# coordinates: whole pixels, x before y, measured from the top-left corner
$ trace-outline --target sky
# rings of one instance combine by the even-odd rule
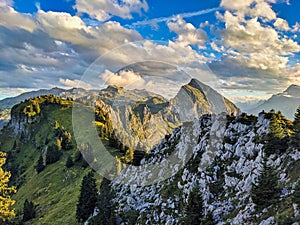
[[[70,88],[79,86],[87,89],[104,87],[102,85],[113,84],[137,88],[170,91],[173,84],[182,84],[192,77],[212,86],[225,96],[235,102],[252,102],[267,98],[286,89],[291,84],[300,84],[300,15],[297,11],[300,7],[300,1],[296,0],[211,0],[207,1],[195,0],[184,1],[178,0],[51,0],[0,0],[0,99],[36,89],[57,87]],[[138,66],[127,67],[140,62],[148,62]],[[119,71],[125,67],[130,70]],[[134,68],[144,69],[139,71]]]

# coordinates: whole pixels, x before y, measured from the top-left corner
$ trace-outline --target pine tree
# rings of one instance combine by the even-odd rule
[[[50,147],[49,145],[46,153],[46,165],[47,165],[57,162],[60,158],[62,154],[60,150],[59,151],[56,145],[51,145]]]
[[[20,146],[18,142],[16,141],[18,140],[15,140],[13,145],[12,150],[16,150],[14,151],[19,152],[20,150]]]
[[[69,168],[71,168],[74,164],[73,160],[71,156],[68,156],[66,163],[66,167]]]
[[[103,177],[103,179],[100,186],[100,194],[97,203],[97,207],[99,210],[99,212],[97,218],[99,224],[111,224],[113,210],[112,207],[112,201],[111,203],[112,198],[112,194],[111,187],[110,188],[111,181]]]
[[[295,114],[295,117],[293,123],[293,134],[291,135],[291,139],[290,143],[291,147],[295,148],[299,150],[300,150],[300,106],[299,106]]]
[[[75,154],[74,161],[75,162],[80,162],[82,159],[83,158],[80,150],[77,150]]]
[[[299,205],[300,207],[300,179],[296,184],[295,189],[293,195],[293,202]]]
[[[280,194],[280,191],[278,187],[278,178],[275,170],[272,166],[268,166],[266,158],[263,162],[263,167],[261,172],[257,180],[257,184],[253,184],[251,195],[253,201],[256,205],[257,209],[262,209],[278,202]]]
[[[36,214],[34,203],[32,201],[28,201],[27,198],[24,203],[23,214],[23,221],[25,222],[34,218],[35,218]]]
[[[18,146],[17,141],[15,140],[13,145],[12,150],[16,150]]]
[[[10,172],[4,171],[2,168],[6,161],[6,153],[0,152],[0,224],[3,224],[5,220],[6,221],[12,219],[15,215],[14,209],[12,209],[12,208],[15,203],[15,201],[11,199],[11,194],[16,192],[16,191],[15,187],[9,187],[8,184],[9,181],[11,176]]]
[[[269,133],[267,134],[265,148],[265,152],[267,156],[268,156],[274,153],[281,153],[286,151],[288,147],[287,135],[284,128],[282,126],[282,122],[284,117],[279,113],[277,114],[273,113],[272,116],[270,120]]]
[[[193,225],[199,225],[203,219],[204,215],[203,201],[202,194],[200,191],[200,188],[197,186],[195,186],[190,193],[188,199],[187,207],[186,208],[186,224]]]
[[[215,224],[212,212],[208,212],[205,218],[201,224],[202,225],[215,225]]]
[[[85,159],[84,159],[80,150],[77,150],[75,154],[74,162],[77,163],[82,164],[80,165],[84,168],[87,168],[89,166]]]
[[[36,168],[37,173],[38,173],[42,172],[45,168],[43,157],[41,154],[40,156],[37,163]]]
[[[92,171],[83,177],[83,178],[81,186],[80,194],[77,206],[76,213],[76,218],[78,222],[82,222],[86,221],[93,212],[96,205],[97,199],[97,193],[96,180],[95,180],[93,172]]]

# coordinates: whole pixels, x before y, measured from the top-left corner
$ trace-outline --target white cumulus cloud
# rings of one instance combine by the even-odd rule
[[[275,22],[274,21],[274,26],[281,30],[288,31],[290,29],[289,25],[287,21],[281,18],[277,18]]]
[[[87,83],[77,79],[68,79],[60,78],[59,81],[65,88],[71,88],[75,87],[87,89],[92,89],[93,87],[93,85]]]
[[[256,1],[251,0],[241,1],[236,1],[230,5],[230,0],[222,0],[221,6],[223,6],[226,10],[223,15],[218,14],[220,20],[225,23],[225,29],[220,32],[224,41],[225,45],[229,49],[228,53],[246,67],[254,68],[265,71],[272,71],[275,77],[285,72],[287,65],[289,61],[289,57],[295,53],[300,52],[300,45],[291,38],[280,34],[274,27],[267,23],[264,19],[270,20],[274,20],[274,26],[281,30],[289,30],[288,22],[280,18],[276,18],[276,14],[272,9],[269,3],[273,1],[266,1],[262,0]]]
[[[146,81],[138,74],[130,70],[123,70],[118,73],[112,73],[111,71],[107,70],[105,70],[103,74],[99,76],[109,85],[115,85],[117,86],[130,88],[131,87],[137,88],[141,88],[145,86],[146,85]]]
[[[167,24],[170,30],[174,32],[178,35],[177,42],[178,43],[184,45],[182,46],[192,45],[196,45],[200,48],[204,48],[205,43],[208,39],[206,32],[200,28],[196,28],[193,24],[185,22],[180,16],[178,16],[169,22]]]
[[[19,28],[30,31],[31,32],[37,28],[36,24],[30,15],[24,14],[19,13],[7,4],[5,2],[0,2],[0,25],[5,26],[11,28]]]

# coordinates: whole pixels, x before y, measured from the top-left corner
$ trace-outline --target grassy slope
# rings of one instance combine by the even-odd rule
[[[69,169],[64,166],[68,155],[74,156],[76,150],[63,151],[63,155],[60,160],[56,163],[46,166],[46,169],[39,174],[35,170],[35,166],[41,152],[34,146],[40,146],[45,142],[46,138],[50,139],[50,142],[54,142],[54,125],[57,120],[61,126],[65,127],[68,131],[72,132],[71,117],[72,110],[70,102],[64,101],[62,106],[56,105],[51,105],[41,110],[45,118],[40,122],[35,124],[29,128],[32,135],[30,140],[24,144],[20,144],[20,153],[13,153],[16,158],[14,163],[18,164],[26,170],[22,175],[26,182],[18,189],[17,193],[13,198],[17,201],[15,206],[18,217],[22,214],[23,204],[26,199],[32,200],[37,207],[37,219],[33,219],[29,224],[47,224],[51,225],[70,224],[74,225],[77,224],[75,217],[76,206],[79,194],[82,177],[87,173],[88,169],[83,170],[79,164]],[[6,151],[12,149],[15,138],[9,136],[9,134],[4,132],[1,136],[1,150]],[[101,179],[100,175],[96,175],[100,184]],[[33,144],[33,139],[36,144]]]

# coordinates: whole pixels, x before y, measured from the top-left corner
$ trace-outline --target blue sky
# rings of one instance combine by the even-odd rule
[[[95,80],[110,76],[106,81],[114,82],[119,85],[135,84],[137,88],[153,84],[135,70],[128,74],[115,74],[116,67],[142,59],[153,59],[182,68],[192,76],[212,86],[227,97],[236,102],[256,101],[267,98],[273,94],[284,90],[291,84],[300,84],[300,66],[299,62],[300,44],[300,14],[296,12],[300,7],[300,2],[296,0],[245,0],[241,1],[221,0],[200,1],[192,0],[186,1],[172,0],[64,0],[60,1],[32,0],[5,0],[0,3],[0,88],[0,99],[34,89],[56,87],[71,88],[79,83],[86,88],[94,88]],[[97,58],[99,64],[94,76],[83,76]],[[154,74],[156,68],[152,68]],[[182,78],[181,82],[187,82]],[[137,41],[144,44],[139,45]]]

